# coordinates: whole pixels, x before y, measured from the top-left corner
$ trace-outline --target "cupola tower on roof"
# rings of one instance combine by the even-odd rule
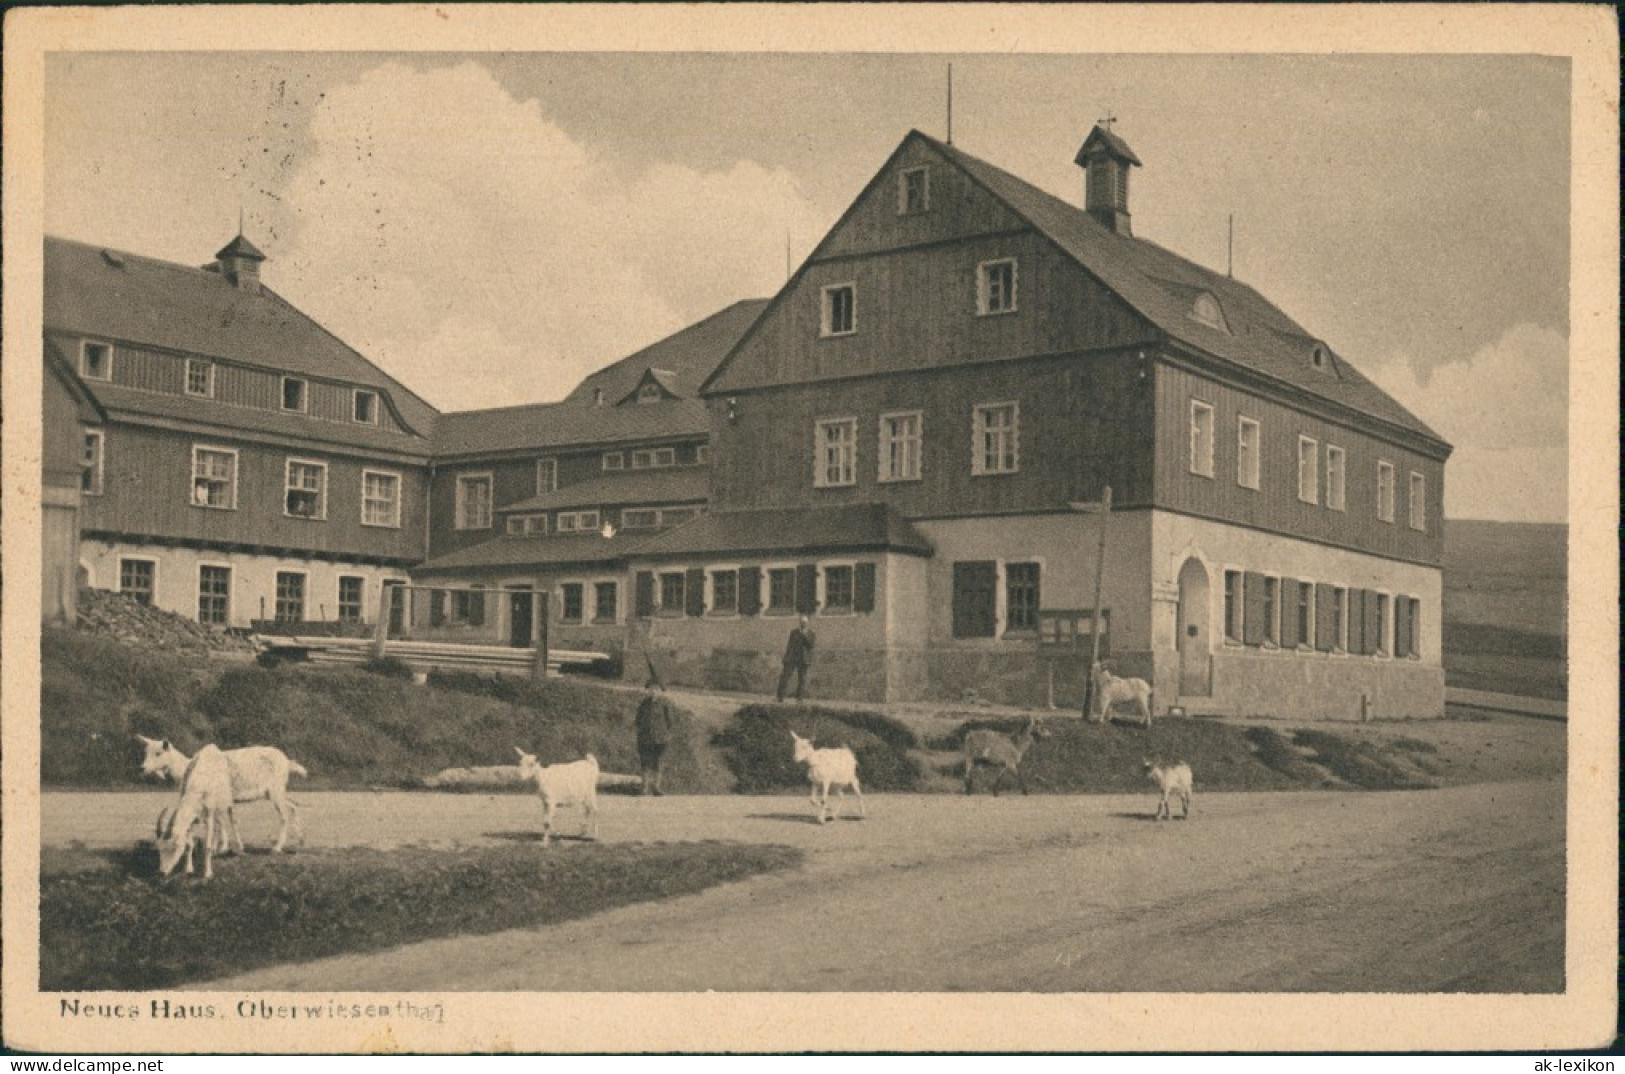
[[[1141,162],[1125,142],[1110,130],[1111,120],[1104,120],[1093,128],[1075,157],[1075,163],[1084,169],[1086,174],[1085,210],[1098,221],[1115,232],[1126,235],[1132,234],[1128,206],[1128,171],[1131,166],[1140,166]]]
[[[240,233],[215,255],[223,276],[239,289],[257,293],[260,285],[259,266],[267,257]]]

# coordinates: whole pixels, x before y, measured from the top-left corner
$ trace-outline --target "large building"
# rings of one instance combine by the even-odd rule
[[[377,583],[389,577],[514,594],[513,599],[464,599],[436,615],[473,617],[517,646],[541,634],[529,594],[545,592],[550,641],[626,652],[628,674],[640,674],[645,653],[671,683],[760,691],[771,689],[788,629],[803,614],[819,633],[814,688],[823,697],[1077,702],[1099,608],[1100,649],[1118,671],[1152,681],[1157,712],[1436,715],[1444,711],[1440,640],[1443,472],[1449,445],[1258,292],[1132,235],[1127,179],[1140,162],[1116,133],[1097,126],[1077,153],[1083,198],[1074,205],[920,132],[910,133],[776,297],[734,305],[591,376],[559,403],[440,415],[260,285],[258,252],[239,237],[201,271],[53,240],[47,248],[47,358],[67,367],[57,402],[90,454],[78,557],[92,584],[135,592],[213,623],[344,616],[371,618]]]

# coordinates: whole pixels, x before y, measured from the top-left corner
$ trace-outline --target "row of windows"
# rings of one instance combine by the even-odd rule
[[[219,565],[200,565],[197,578],[197,620],[203,624],[225,626],[231,621],[232,567]],[[272,607],[273,618],[280,622],[304,622],[307,618],[308,575],[297,571],[278,571],[275,576]],[[119,591],[148,606],[153,604],[157,578],[157,561],[123,556],[119,561]],[[360,576],[340,575],[337,579],[333,609],[339,621],[360,622],[365,616],[365,579]],[[318,607],[321,618],[326,618],[326,607]]]
[[[975,405],[972,414],[971,472],[976,475],[1016,473],[1019,467],[1019,404],[1012,402]],[[919,410],[881,414],[878,427],[878,481],[883,482],[918,480],[922,478],[923,415]],[[856,485],[859,462],[857,417],[822,419],[815,423],[814,486],[822,488]]]
[[[1224,572],[1224,635],[1226,644],[1266,648],[1416,658],[1420,656],[1420,600],[1415,597],[1236,570]]]
[[[204,445],[193,445],[190,505],[201,508],[236,510],[239,493],[239,461],[236,449]],[[285,461],[283,502],[284,516],[321,522],[328,519],[328,465],[322,462],[290,457]],[[363,468],[361,472],[361,518],[361,525],[396,528],[400,527],[401,477],[396,473]],[[103,440],[101,433],[86,434],[86,458],[95,457],[94,470],[87,466],[84,491],[100,494]]]
[[[602,457],[602,470],[609,471],[670,468],[678,465],[674,446],[626,451],[605,452]],[[696,445],[695,465],[704,465],[710,462],[709,445]]]
[[[870,613],[876,608],[876,565],[871,562],[696,568],[658,572],[642,570],[635,575],[635,615],[641,619],[658,616],[751,615],[836,615]]]
[[[489,529],[493,524],[494,502],[493,494],[494,475],[489,472],[460,475],[456,478],[455,528],[462,530]],[[677,466],[676,449],[671,447],[605,453],[602,458],[603,470],[618,471],[625,470],[629,459],[631,469],[659,469]],[[554,458],[543,458],[536,461],[536,495],[558,491],[558,461]],[[505,531],[511,535],[546,532],[544,519],[539,528],[525,530],[523,521],[517,524],[510,518]],[[696,445],[696,464],[706,464],[710,462],[709,445]],[[589,528],[596,528],[598,523],[594,522]]]
[[[1319,440],[1302,434],[1298,438],[1297,496],[1302,503],[1323,504],[1330,510],[1346,510],[1346,450],[1335,444],[1326,443],[1323,464]],[[1215,473],[1215,449],[1214,406],[1199,400],[1191,401],[1189,440],[1189,472],[1211,479]],[[1255,491],[1261,488],[1261,423],[1247,416],[1237,417],[1236,484]],[[1377,461],[1377,518],[1391,524],[1395,519],[1395,468],[1389,461]],[[1412,470],[1409,477],[1408,521],[1411,529],[1426,530],[1426,477]]]
[[[112,344],[87,340],[80,343],[80,374],[87,380],[109,382],[113,379],[114,348]],[[183,382],[185,395],[209,399],[215,397],[215,361],[201,358],[186,358]],[[280,381],[280,407],[284,412],[309,413],[309,381],[305,378],[283,374]],[[359,424],[378,425],[380,412],[379,395],[375,390],[354,388],[352,392],[351,420]]]
[[[1014,313],[1017,309],[1018,261],[1014,258],[1002,258],[978,263],[976,271],[975,313],[979,316],[990,316]],[[857,283],[844,282],[820,287],[820,335],[827,338],[855,335],[859,328]]]
[[[561,624],[582,624],[587,622],[587,599],[590,591],[592,602],[591,622],[595,624],[614,624],[619,618],[619,587],[616,581],[599,581],[590,584],[583,582],[565,582],[560,585],[560,600],[557,617]]]

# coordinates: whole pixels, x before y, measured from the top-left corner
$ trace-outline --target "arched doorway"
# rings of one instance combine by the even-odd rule
[[[1182,565],[1178,578],[1177,648],[1179,659],[1179,694],[1183,697],[1206,697],[1212,694],[1210,630],[1210,583],[1205,567],[1197,558],[1191,557]]]

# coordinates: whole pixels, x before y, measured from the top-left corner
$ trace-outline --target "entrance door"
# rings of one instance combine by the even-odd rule
[[[1210,587],[1207,572],[1199,560],[1190,557],[1182,567],[1178,577],[1177,645],[1179,658],[1179,692],[1181,696],[1207,697],[1212,694],[1210,631]]]
[[[534,595],[532,590],[526,588],[509,590],[510,647],[529,648],[534,644],[534,617],[533,613]]]

